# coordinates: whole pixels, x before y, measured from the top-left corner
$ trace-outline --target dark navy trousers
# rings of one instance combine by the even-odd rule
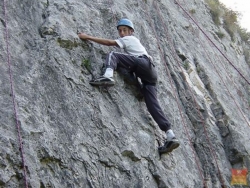
[[[115,70],[119,67],[126,69],[130,72],[135,72],[136,76],[140,78],[143,84],[142,92],[144,97],[147,108],[151,115],[158,125],[162,131],[166,131],[170,129],[171,129],[171,125],[168,119],[163,112],[161,107],[157,98],[157,88],[156,90],[157,74],[155,68],[151,60],[145,55],[144,55],[137,57],[132,55],[111,51],[107,56],[106,60],[106,64],[107,68],[111,68]]]

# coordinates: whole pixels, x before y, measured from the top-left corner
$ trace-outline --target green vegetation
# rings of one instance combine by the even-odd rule
[[[245,57],[246,62],[250,65],[250,54],[248,45],[250,38],[250,32],[247,32],[247,30],[243,28],[239,25],[238,18],[240,15],[239,13],[230,9],[227,9],[223,4],[218,1],[220,0],[205,0],[208,5],[210,9],[211,15],[215,25],[220,26],[222,25],[226,31],[227,31],[230,36],[232,41],[235,42],[235,34],[237,33],[245,44],[244,46],[243,44],[243,53]],[[223,38],[225,35],[220,31],[215,33],[219,38]]]
[[[246,46],[244,49],[243,47],[243,53],[245,57],[245,61],[250,65],[250,49],[248,48],[247,50]]]
[[[59,38],[57,40],[58,44],[59,42],[60,47],[72,50],[74,48],[78,46],[77,42],[75,41],[66,40]]]
[[[185,70],[189,70],[190,66],[188,62],[186,62],[188,61],[184,62],[183,66]]]
[[[213,21],[214,21],[215,25],[219,26],[222,25],[229,34],[231,38],[232,41],[235,41],[235,33],[238,33],[242,40],[242,41],[247,42],[250,38],[250,33],[246,31],[248,30],[242,28],[239,24],[238,22],[238,18],[240,14],[237,12],[226,8],[223,4],[218,1],[220,0],[205,0],[208,5],[209,6]],[[220,38],[224,36],[219,33],[216,33]]]
[[[238,32],[240,36],[243,41],[248,41],[250,38],[250,33],[248,32],[246,32],[248,31],[244,28],[239,27],[238,30]]]
[[[237,22],[237,18],[239,14],[238,13],[231,10],[226,9],[224,15],[223,14],[224,26],[225,30],[228,32],[231,37],[231,38],[234,42],[234,34],[237,30],[238,26],[239,27]]]
[[[91,65],[90,60],[86,59],[83,59],[82,62],[82,66],[83,66],[88,70],[92,69],[91,68]]]
[[[208,5],[210,9],[210,12],[212,16],[212,18],[214,22],[217,26],[220,25],[220,21],[221,13],[222,13],[220,9],[221,5],[221,3],[217,0],[206,0],[206,2]]]
[[[215,32],[217,36],[221,39],[225,36],[224,33],[223,34],[220,30],[219,32]]]
[[[189,12],[189,13],[194,14],[196,13],[195,9],[191,9]]]

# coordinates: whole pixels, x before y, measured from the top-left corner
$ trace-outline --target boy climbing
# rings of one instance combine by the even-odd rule
[[[100,77],[96,79],[90,81],[90,84],[94,86],[112,86],[116,83],[113,78],[113,72],[119,67],[126,69],[131,72],[134,72],[136,76],[140,78],[142,83],[142,91],[145,101],[147,108],[151,115],[158,125],[162,131],[166,132],[166,140],[163,146],[159,147],[160,154],[167,153],[171,152],[179,146],[179,142],[176,138],[174,133],[171,128],[171,125],[167,118],[164,114],[159,104],[157,97],[156,83],[157,81],[157,74],[151,56],[149,55],[144,47],[136,37],[132,35],[134,31],[134,27],[132,22],[128,19],[123,18],[117,23],[117,28],[120,38],[116,40],[107,39],[94,37],[83,33],[78,34],[79,38],[84,40],[88,40],[104,45],[111,46],[115,46],[122,49],[127,53],[120,53],[112,51],[107,55],[106,60],[106,70],[104,74]]]

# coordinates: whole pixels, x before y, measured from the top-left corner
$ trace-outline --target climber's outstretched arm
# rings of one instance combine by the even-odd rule
[[[111,46],[118,46],[118,45],[115,40],[100,38],[91,36],[84,33],[78,33],[79,38],[84,40],[88,40],[98,43],[102,45]]]

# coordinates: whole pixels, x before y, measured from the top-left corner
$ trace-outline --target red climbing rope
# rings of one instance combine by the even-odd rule
[[[208,55],[206,50],[204,50],[206,52],[207,56],[210,61],[211,65],[212,64],[218,75],[222,81],[230,96],[233,100],[238,110],[249,127],[250,125],[250,124],[249,124],[247,119],[241,109],[239,105],[236,101],[235,99],[228,88],[226,83],[223,80],[220,73],[219,72],[211,59],[209,55]],[[206,37],[211,44],[217,49],[218,49],[217,47],[207,35],[206,36]],[[187,11],[183,11],[187,14],[188,14],[188,17],[193,19],[191,20],[193,21],[197,24],[195,25],[198,25],[196,21],[187,13]],[[205,48],[202,42],[200,40],[200,42],[203,47],[203,49],[205,49]],[[202,33],[206,33],[203,31],[202,29]],[[200,26],[199,29],[201,29]],[[226,68],[225,70],[227,71]],[[199,36],[198,37],[199,39]]]
[[[210,64],[212,64],[216,72],[220,78],[220,79],[223,83],[227,91],[232,99],[233,99],[234,103],[236,106],[238,110],[249,127],[250,125],[247,120],[247,119],[241,109],[239,105],[236,101],[234,96],[233,95],[230,91],[230,90],[227,86],[227,85],[223,79],[220,73],[220,71],[218,71],[216,67],[217,67],[211,59],[206,50],[204,50],[209,60]],[[203,49],[205,49],[204,45],[201,41],[199,37],[197,38],[199,39],[201,46],[202,44]]]
[[[148,12],[149,12],[147,7],[144,1],[144,4],[143,2],[144,8],[142,8],[146,11],[147,15],[148,18],[151,24],[151,26],[153,29],[154,34],[157,41],[157,44],[160,51],[161,57],[161,58],[165,63],[165,68],[167,72],[171,86],[172,90],[173,90],[175,95],[175,99],[177,103],[178,108],[185,130],[187,136],[190,144],[190,146],[194,155],[196,164],[198,168],[198,170],[203,181],[203,184],[205,184],[204,178],[202,172],[202,171],[197,158],[197,154],[196,154],[194,149],[192,143],[190,136],[189,136],[187,128],[186,123],[184,120],[184,118],[181,111],[181,107],[178,101],[177,97],[177,93],[172,81],[170,72],[166,64],[167,64],[164,57],[162,50],[160,46],[160,41],[156,33],[155,27],[154,26],[152,22]]]
[[[202,124],[203,126],[206,139],[207,140],[209,144],[209,148],[211,152],[216,163],[220,179],[221,179],[222,186],[224,186],[224,180],[223,180],[221,171],[218,165],[218,160],[216,158],[215,151],[214,153],[214,148],[212,146],[210,139],[209,139],[205,124],[203,117],[200,111],[199,110],[198,104],[194,96],[193,92],[190,92],[192,94],[192,98],[195,103],[196,108],[198,112],[198,114],[201,120],[202,120]],[[177,63],[178,63],[179,68],[181,69],[181,66],[179,62],[176,54],[172,43],[169,39],[170,38],[168,33],[166,33],[168,41],[170,42],[172,51],[173,51],[173,54],[175,54],[175,58]],[[161,18],[162,25],[164,26],[164,30],[167,31],[167,29],[164,23],[161,15],[160,14],[160,11],[158,6],[156,3],[157,9],[157,13],[159,14]],[[191,89],[189,85],[187,84],[189,92],[190,91],[191,91]],[[204,181],[204,186],[206,186],[205,182]]]
[[[250,86],[250,81],[248,81],[245,77],[233,64],[226,56],[219,48],[210,38],[205,32],[199,25],[192,17],[181,5],[177,0],[174,0],[175,2],[185,13],[195,24],[199,29],[205,36],[214,46],[221,54],[230,64],[240,75]]]
[[[217,55],[219,54],[215,54],[216,57],[220,63],[227,74],[226,76],[225,74],[225,80],[229,80],[230,82],[237,91],[237,93],[238,95],[245,104],[249,104],[248,107],[246,107],[249,111],[250,109],[250,105],[247,100],[243,98],[243,95],[239,88],[233,79],[229,76],[231,74],[228,71],[227,67],[223,64],[221,58]],[[250,124],[246,121],[248,125],[250,126]],[[210,43],[212,47],[213,47],[211,43]],[[239,105],[237,105],[238,107],[239,109]],[[213,51],[215,52],[214,49]],[[214,66],[216,67],[215,64]],[[246,120],[246,118],[244,119]]]
[[[204,129],[206,136],[207,139],[210,145],[210,151],[212,152],[213,156],[216,161],[216,163],[219,173],[220,178],[222,182],[222,186],[224,187],[225,183],[224,185],[224,181],[221,174],[218,164],[214,150],[212,147],[212,145],[207,134],[206,127],[205,128],[205,123],[203,120]],[[242,114],[244,119],[247,121],[244,115]],[[229,90],[227,89],[231,96],[233,98]],[[216,68],[216,70],[217,72],[219,76],[220,76],[220,75],[217,70]],[[159,14],[159,9],[157,11]],[[235,102],[237,106],[238,107],[237,103]],[[222,81],[223,81],[221,77],[220,77]],[[190,17],[189,14],[188,16]],[[211,43],[211,38],[210,41]],[[201,41],[200,42],[202,45]],[[197,103],[196,105],[198,106]],[[213,42],[212,44],[214,44]],[[226,87],[226,84],[225,85]],[[196,104],[196,101],[195,102]]]
[[[210,139],[209,139],[205,124],[204,120],[203,120],[201,112],[198,109],[198,104],[192,92],[191,92],[194,103],[195,101],[196,108],[199,113],[200,118],[201,118],[204,129],[205,135],[207,140],[209,144],[209,148],[212,154],[214,159],[216,162],[216,164],[218,171],[220,179],[221,179],[222,187],[224,187],[224,182],[221,171],[218,164],[218,161],[215,154],[214,149],[212,146]],[[172,44],[171,47],[172,47],[172,51],[175,52],[172,54],[175,54],[175,58],[177,55],[176,54],[172,43],[171,40],[168,39],[170,38],[167,32],[167,37],[168,41]],[[163,24],[165,31],[167,31],[167,29],[163,21],[162,16],[161,17],[161,21]],[[160,14],[160,11],[157,5],[157,13]],[[180,68],[181,68],[181,64],[180,66],[179,62],[177,57],[176,59]],[[188,86],[189,90],[191,90],[189,84]],[[206,186],[206,184],[203,185]]]
[[[7,59],[9,74],[10,83],[11,87],[11,91],[13,104],[15,117],[16,121],[16,125],[18,133],[19,147],[21,155],[23,168],[24,173],[24,177],[25,187],[28,188],[27,174],[26,171],[25,161],[23,148],[22,139],[20,131],[20,126],[18,120],[17,108],[16,106],[15,95],[13,83],[13,78],[11,68],[10,58],[9,43],[8,23],[7,19],[7,15],[6,0],[3,1],[4,14],[5,30],[6,52],[7,50]]]

